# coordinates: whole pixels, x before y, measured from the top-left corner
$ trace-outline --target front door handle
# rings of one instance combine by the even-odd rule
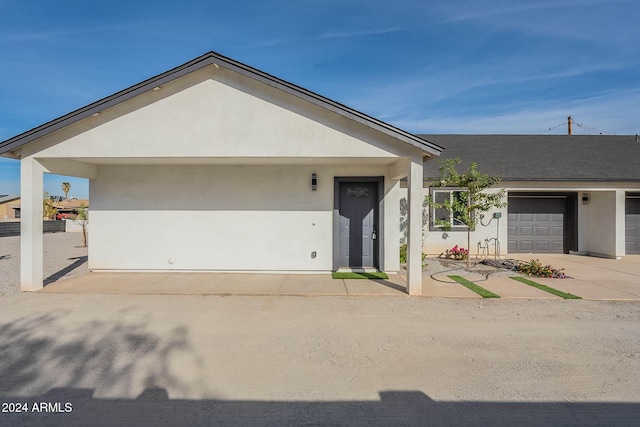
[[[372,233],[371,238],[372,240],[376,240],[377,238],[377,233],[375,229],[374,229]]]

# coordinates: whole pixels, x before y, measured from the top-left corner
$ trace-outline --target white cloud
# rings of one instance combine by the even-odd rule
[[[629,2],[629,0],[546,0],[539,1],[531,0],[518,4],[512,0],[504,0],[497,2],[493,1],[488,4],[482,1],[473,1],[463,5],[459,3],[449,3],[450,7],[444,9],[449,16],[448,22],[476,20],[483,20],[487,18],[508,15],[512,15],[547,10],[565,8],[575,8],[577,9],[592,5],[598,5],[602,4],[607,5],[614,3]]]
[[[571,115],[576,122],[608,134],[640,134],[640,120],[636,113],[640,108],[640,87],[632,90],[568,102],[557,102],[552,105],[537,104],[529,108],[498,115],[483,114],[483,110],[474,114],[461,116],[447,115],[435,112],[431,116],[427,111],[422,118],[414,116],[405,118],[398,117],[394,120],[389,119],[392,124],[415,133],[508,134],[523,134],[564,133],[568,130],[565,125],[567,116]],[[588,132],[579,126],[574,126],[574,134],[597,133],[592,130]]]
[[[513,34],[528,35],[547,40],[553,39],[563,43],[569,40],[610,46],[615,49],[624,43],[635,44],[640,34],[636,20],[638,5],[634,0],[566,0],[514,2],[510,0],[491,1],[475,1],[463,4],[452,2],[440,9],[443,16],[442,23],[448,26],[468,26],[474,28],[481,28],[488,33],[494,33],[500,30],[507,30]]]
[[[120,31],[126,28],[131,28],[133,25],[115,25],[113,26],[108,26],[87,28],[71,29],[56,29],[36,31],[31,30],[15,31],[8,31],[0,32],[0,41],[13,42],[42,41],[42,40],[64,38],[93,33],[105,32]]]
[[[320,35],[318,38],[321,39],[348,38],[353,37],[369,36],[387,34],[401,32],[410,30],[408,29],[410,28],[392,27],[391,28],[375,29],[367,29],[351,31],[328,31]]]

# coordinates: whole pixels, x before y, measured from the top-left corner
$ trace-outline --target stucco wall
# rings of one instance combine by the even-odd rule
[[[227,165],[171,166],[100,166],[98,178],[90,182],[91,206],[91,244],[89,248],[89,267],[93,269],[176,270],[297,271],[328,271],[332,269],[333,232],[334,176],[386,176],[389,166],[311,166],[307,165],[231,166]],[[391,252],[397,253],[398,234],[391,228],[387,237],[380,242],[388,270],[397,266],[397,257],[389,256]],[[388,203],[382,203],[381,218],[398,223],[397,208]],[[386,177],[386,197],[393,198],[397,187]],[[311,175],[314,171],[318,177],[318,191],[311,191]],[[316,258],[310,256],[315,250]]]
[[[272,157],[297,158],[360,158],[365,157],[394,158],[397,153],[410,154],[417,150],[390,137],[330,111],[243,76],[209,67],[162,86],[159,90],[146,93],[54,133],[26,147],[23,156],[38,152],[38,158],[70,157],[89,162],[96,158],[167,158],[174,162],[181,158],[249,158]]]
[[[65,219],[66,225],[65,231],[68,232],[82,232],[82,225],[81,221],[78,221],[70,219]],[[89,223],[88,221],[85,225],[85,228],[88,232],[89,228]]]
[[[484,247],[486,244],[485,239],[490,239],[498,237],[500,249],[500,253],[503,255],[507,253],[507,208],[500,208],[484,213],[483,225],[479,223],[476,229],[471,232],[471,244],[470,253],[473,258],[478,253],[482,254],[482,249],[478,250],[478,242]],[[423,252],[430,255],[439,255],[451,249],[456,245],[466,248],[468,246],[466,230],[459,230],[457,229],[449,231],[437,230],[430,230],[428,220],[423,229]],[[489,244],[489,252],[492,257],[495,250],[495,242],[493,239]],[[499,220],[495,219],[491,220],[492,216],[494,212],[501,212],[502,216]],[[427,196],[430,190],[426,187],[423,191],[423,196]],[[406,189],[402,189],[401,198],[406,198]],[[425,206],[425,210],[428,212],[429,208]]]
[[[578,251],[582,253],[588,253],[590,246],[590,238],[591,216],[591,206],[593,202],[590,192],[581,191],[583,192],[578,192],[578,205],[577,209],[578,223]],[[589,201],[585,204],[582,199],[585,196]]]
[[[15,220],[15,211],[14,207],[20,206],[20,200],[19,199],[1,203],[0,204],[0,221]]]
[[[617,193],[625,193],[620,191],[594,191],[590,193],[590,201],[588,207],[587,224],[588,243],[587,250],[590,254],[611,257],[622,256],[620,249],[624,250],[624,234],[622,234],[622,248],[620,248],[618,232],[619,223],[624,230],[624,216],[620,222],[619,213],[624,213],[624,199],[619,207]]]

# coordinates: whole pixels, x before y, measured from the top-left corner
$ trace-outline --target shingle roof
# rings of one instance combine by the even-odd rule
[[[157,87],[201,68],[212,65],[229,69],[298,97],[398,139],[406,143],[436,155],[440,153],[441,148],[412,134],[327,98],[249,66],[214,52],[209,52],[184,64],[72,112],[4,141],[0,141],[0,155],[10,152],[32,141],[71,124]]]
[[[640,143],[635,135],[621,136],[587,135],[423,135],[418,136],[445,148],[439,159],[460,158],[462,162],[458,170],[464,171],[473,160],[477,163],[480,171],[487,174],[500,176],[503,181],[640,181]],[[434,180],[438,178],[438,168],[441,164],[436,161],[426,161],[424,171],[425,180]]]

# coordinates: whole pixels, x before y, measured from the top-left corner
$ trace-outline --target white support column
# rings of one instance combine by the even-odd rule
[[[21,159],[21,257],[20,266],[22,291],[34,291],[43,288],[43,179],[44,169],[38,161],[31,157]]]
[[[615,195],[615,253],[614,255],[616,259],[620,259],[621,257],[626,255],[626,245],[625,228],[626,217],[625,213],[626,201],[626,192],[623,190],[616,190]]]
[[[422,228],[423,182],[423,168],[422,157],[417,158],[413,158],[409,164],[408,183],[407,196],[408,194],[408,216],[407,247],[407,290],[410,295],[422,295]]]
[[[399,227],[400,221],[400,193],[401,195],[400,181],[392,179],[385,179],[384,186],[383,210],[384,216],[384,220],[379,222],[381,231],[379,235],[383,238],[381,252],[381,261],[383,261],[382,267],[385,272],[396,272],[400,271],[400,261],[399,257],[400,241],[400,231]]]

